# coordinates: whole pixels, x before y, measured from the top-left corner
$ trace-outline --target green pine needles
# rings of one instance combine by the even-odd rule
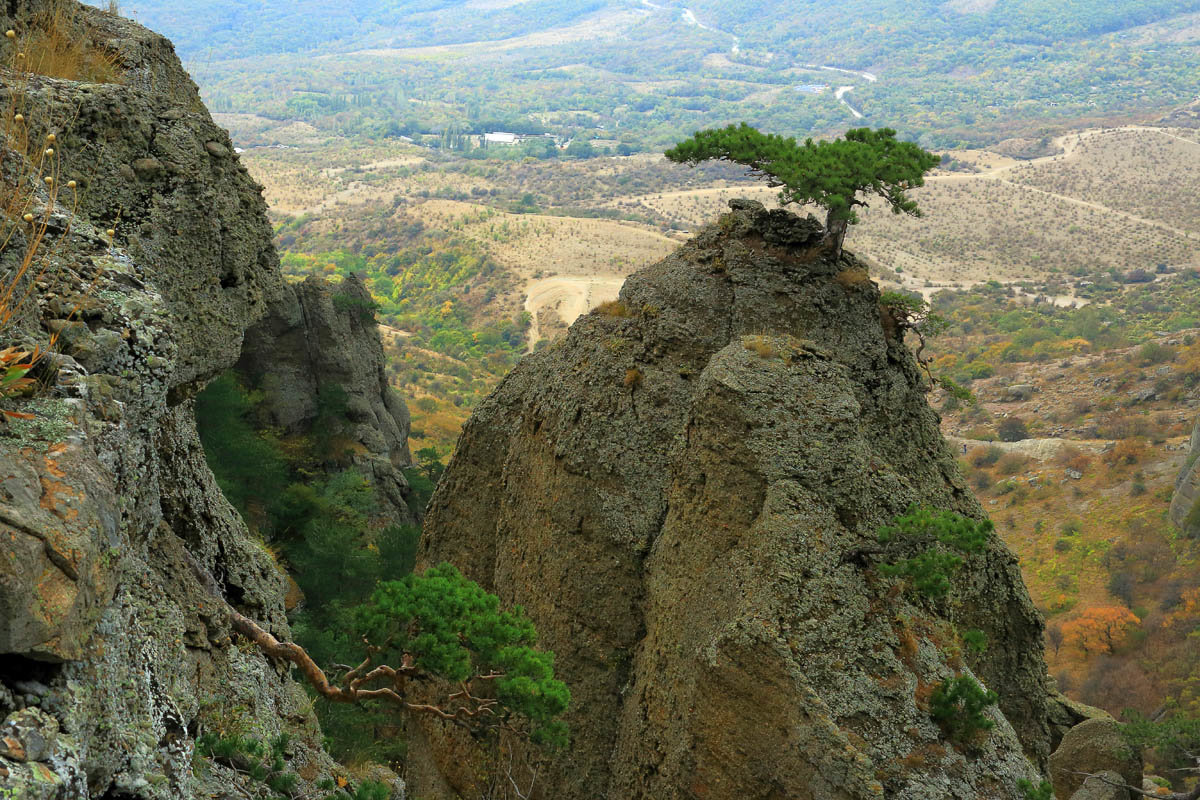
[[[906,579],[918,594],[933,599],[944,597],[952,586],[951,578],[964,562],[963,555],[982,552],[994,527],[990,520],[976,521],[951,512],[912,506],[905,515],[896,518],[892,525],[882,527],[878,533],[878,541],[885,545],[925,544],[927,548],[916,555],[880,565],[880,570],[884,575]]]
[[[810,138],[800,145],[794,138],[762,133],[746,123],[721,129],[701,130],[665,153],[666,157],[675,162],[693,164],[712,159],[731,161],[750,167],[751,174],[766,178],[770,186],[781,187],[780,200],[782,204],[816,204],[827,211],[826,229],[836,253],[840,254],[847,227],[859,221],[855,208],[869,205],[860,195],[877,195],[883,198],[894,213],[921,216],[922,212],[906,192],[924,184],[924,175],[940,162],[939,157],[910,142],[897,141],[895,129],[851,129],[841,139],[816,141]]]
[[[1053,789],[1052,785],[1049,781],[1043,780],[1036,786],[1029,780],[1023,779],[1017,782],[1018,787],[1022,792],[1025,800],[1053,800]]]
[[[498,599],[445,563],[420,574],[378,584],[367,603],[353,612],[353,630],[365,653],[357,667],[338,665],[335,682],[299,644],[283,642],[227,604],[233,628],[268,656],[292,662],[318,696],[335,703],[355,704],[379,701],[415,714],[422,714],[465,729],[478,738],[503,731],[549,747],[566,747],[568,730],[561,718],[571,699],[566,685],[554,677],[552,653],[536,650],[536,631],[519,606],[502,612]],[[215,581],[194,564],[199,578],[215,590]],[[414,686],[425,687],[414,701]]]
[[[984,688],[970,675],[962,675],[952,679],[946,679],[932,692],[930,703],[930,713],[950,741],[959,745],[969,744],[978,734],[993,728],[995,723],[984,714],[985,709],[999,702],[996,693]]]
[[[369,603],[356,614],[359,628],[378,658],[415,669],[414,676],[430,675],[458,684],[462,690],[450,697],[456,709],[448,713],[474,728],[498,727],[526,732],[534,743],[555,746],[567,745],[567,727],[559,718],[566,710],[571,696],[565,684],[554,677],[552,653],[535,649],[537,633],[520,606],[502,612],[497,598],[460,574],[453,566],[444,563],[421,574],[379,584]],[[475,687],[491,686],[490,698],[476,691]]]

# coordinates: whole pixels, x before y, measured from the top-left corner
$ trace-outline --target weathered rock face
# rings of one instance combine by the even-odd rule
[[[1142,783],[1142,756],[1123,736],[1118,723],[1114,719],[1094,718],[1078,724],[1067,733],[1051,757],[1050,771],[1055,793],[1059,797],[1071,798],[1085,786],[1091,786],[1098,790],[1102,781],[1085,781],[1087,774],[1117,773],[1120,782],[1126,786],[1140,787]]]
[[[273,304],[267,316],[247,331],[245,348],[236,368],[248,383],[265,394],[263,405],[275,425],[290,433],[307,433],[320,419],[320,397],[336,393],[334,401],[343,407],[350,426],[335,437],[337,450],[350,453],[350,462],[373,483],[380,506],[380,515],[395,523],[407,524],[415,521],[405,501],[410,489],[400,469],[412,463],[408,448],[409,416],[406,404],[385,379],[383,349],[373,317],[373,300],[359,278],[353,276],[334,286],[316,277],[288,286],[282,298]]]
[[[80,31],[119,55],[125,77],[120,84],[95,85],[37,77],[0,87],[0,105],[7,107],[15,84],[28,90],[18,101],[37,141],[54,131],[63,180],[79,181],[78,208],[59,205],[40,251],[49,265],[0,344],[46,344],[54,332],[62,354],[48,354],[39,370],[47,386],[30,399],[4,399],[5,408],[35,415],[0,426],[0,719],[21,747],[0,752],[0,788],[31,798],[185,798],[222,796],[245,779],[195,756],[195,738],[204,731],[249,735],[265,741],[284,731],[292,734],[288,764],[307,780],[330,768],[304,691],[280,668],[251,648],[233,646],[225,607],[200,586],[190,565],[195,561],[215,576],[227,599],[282,638],[287,636],[283,577],[266,549],[253,538],[214,482],[197,437],[191,399],[208,380],[235,364],[247,328],[289,296],[281,278],[260,190],[237,161],[225,132],[214,125],[168,42],[130,22],[83,7]],[[20,31],[46,3],[7,0],[0,24]],[[29,244],[21,231],[0,256],[0,276],[9,273]],[[113,248],[103,231],[117,229]]]
[[[539,781],[543,798],[1021,798],[1016,782],[1044,766],[1050,747],[1041,620],[1030,602],[1013,555],[994,538],[984,554],[969,557],[947,602],[915,601],[878,573],[868,555],[878,529],[915,502],[983,517],[948,451],[922,389],[922,375],[858,261],[829,258],[818,224],[744,202],[674,255],[630,277],[619,303],[582,317],[563,340],[523,361],[471,418],[429,509],[420,557],[427,563],[450,561],[509,603],[524,604],[573,693],[572,746]],[[927,702],[933,685],[968,670],[1001,696],[995,727],[975,749],[952,747],[931,719]],[[412,745],[414,794],[424,797],[477,797],[478,757],[439,728],[420,729]],[[984,654],[959,657],[953,628],[985,630],[990,644]]]
[[[1193,538],[1200,537],[1200,417],[1198,417],[1191,437],[1188,455],[1178,477],[1169,512],[1171,521],[1182,529],[1186,535]]]

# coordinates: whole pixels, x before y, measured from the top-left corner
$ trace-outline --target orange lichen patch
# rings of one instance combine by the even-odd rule
[[[6,736],[1,739],[9,755],[16,760],[20,761],[24,761],[26,757],[25,751],[21,742],[17,738]]]
[[[913,632],[906,626],[902,624],[897,626],[896,632],[900,643],[899,649],[897,654],[901,661],[911,670],[915,671],[916,667],[916,658],[918,651],[918,642]]]
[[[36,773],[40,782],[51,784],[57,782],[58,778],[47,766],[39,762],[31,762],[29,765],[32,771]]]
[[[65,521],[73,521],[79,517],[79,508],[72,507],[85,498],[85,494],[66,483],[45,477],[41,477],[42,496],[40,502],[42,508],[51,512]]]
[[[855,731],[842,728],[842,732],[851,746],[861,752],[864,752],[870,749],[870,745],[865,738]]]
[[[45,470],[58,479],[65,478],[68,474],[58,467],[57,462],[49,456],[57,455],[66,451],[67,447],[66,443],[60,443],[52,446],[48,449],[46,457],[44,459]]]

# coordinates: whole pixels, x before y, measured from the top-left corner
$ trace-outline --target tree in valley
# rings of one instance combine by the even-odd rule
[[[1087,609],[1079,616],[1063,624],[1062,631],[1066,641],[1076,646],[1085,654],[1098,650],[1107,653],[1111,653],[1122,644],[1132,628],[1142,621],[1127,608],[1120,606],[1099,606]]]
[[[795,138],[763,133],[743,123],[722,129],[701,130],[665,153],[671,161],[693,165],[711,159],[730,161],[748,166],[752,175],[765,178],[771,187],[781,187],[780,200],[782,204],[815,204],[826,210],[826,234],[836,256],[840,254],[848,226],[859,221],[856,208],[869,206],[865,196],[877,195],[883,198],[894,213],[920,217],[922,212],[906,192],[924,184],[924,175],[939,164],[941,159],[914,143],[897,141],[896,130],[859,128],[847,131],[843,139],[816,141],[810,138],[800,145]]]

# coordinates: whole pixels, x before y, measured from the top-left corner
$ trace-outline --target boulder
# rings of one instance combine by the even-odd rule
[[[1031,384],[1013,384],[1003,388],[1000,399],[1004,402],[1020,402],[1030,400],[1036,391],[1036,387]]]
[[[1118,723],[1110,718],[1091,718],[1068,730],[1050,760],[1050,776],[1057,796],[1070,798],[1084,785],[1085,774],[1097,774],[1109,771],[1117,774],[1125,785],[1139,787],[1142,782],[1142,761],[1140,752],[1129,743],[1122,734]]]
[[[1124,781],[1119,773],[1110,770],[1106,770],[1085,779],[1081,787],[1070,796],[1070,800],[1130,800],[1132,794],[1120,784]]]
[[[261,407],[273,426],[292,434],[309,434],[321,413],[321,398],[336,393],[348,424],[339,437],[353,464],[376,490],[377,515],[388,524],[411,524],[416,521],[406,502],[411,491],[401,469],[411,465],[408,441],[410,418],[406,404],[386,379],[384,353],[373,314],[374,302],[359,277],[352,275],[335,284],[316,277],[291,285],[269,305],[267,315],[249,329],[236,369],[247,385],[263,393]]]

